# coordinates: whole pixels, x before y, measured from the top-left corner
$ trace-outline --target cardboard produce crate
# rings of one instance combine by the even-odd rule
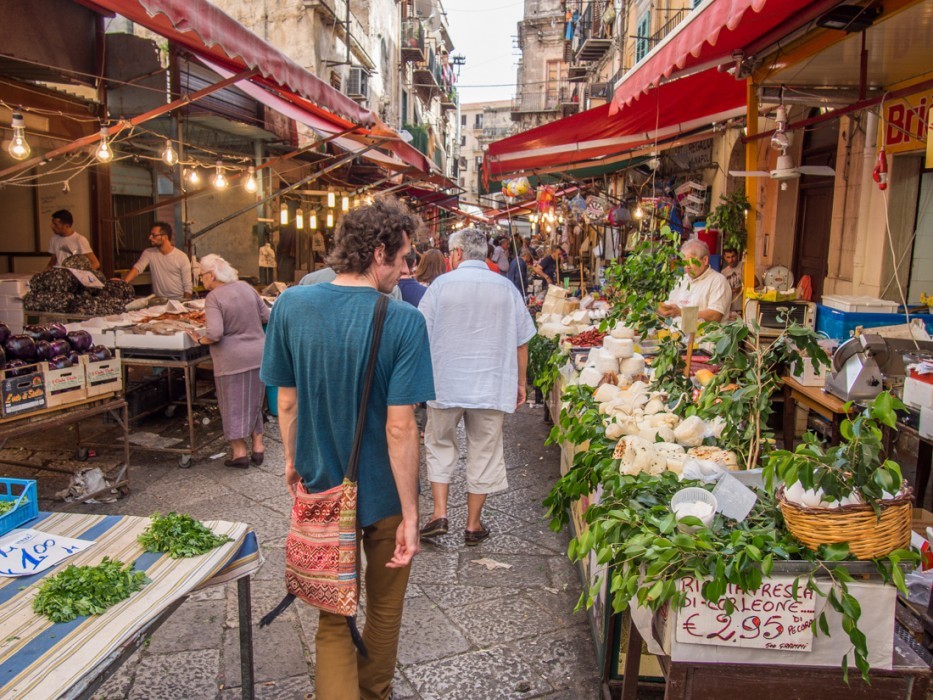
[[[111,360],[99,362],[90,362],[86,356],[81,356],[86,368],[87,394],[89,398],[94,396],[121,391],[123,387],[123,380],[122,365],[119,350]]]
[[[18,376],[12,376],[9,370],[0,370],[0,399],[2,399],[2,413],[4,418],[11,418],[47,408],[47,395],[44,378],[39,366],[35,365],[30,373]]]

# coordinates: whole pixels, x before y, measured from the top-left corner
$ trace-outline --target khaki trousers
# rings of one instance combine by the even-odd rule
[[[431,482],[450,484],[460,456],[457,440],[457,427],[461,419],[464,423],[467,448],[466,470],[467,492],[473,494],[490,494],[505,490],[508,486],[503,447],[503,428],[504,412],[491,409],[434,408],[429,406],[427,424],[425,430],[425,455],[428,478]]]
[[[396,545],[396,531],[402,519],[399,515],[383,519],[362,530],[361,541],[366,560],[365,574],[366,606],[366,618],[362,636],[368,652],[368,659],[364,659],[354,647],[345,618],[321,611],[316,639],[316,700],[383,700],[390,697],[395,669],[399,635],[405,594],[411,566],[399,569],[384,566],[391,559]]]

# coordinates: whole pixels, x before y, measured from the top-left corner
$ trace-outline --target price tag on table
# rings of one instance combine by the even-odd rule
[[[70,538],[51,534],[32,529],[15,529],[0,539],[0,576],[9,577],[26,576],[42,572],[76,553],[85,549],[94,544],[93,541]]]
[[[676,640],[681,643],[807,652],[811,649],[813,637],[812,627],[815,614],[815,594],[803,585],[799,586],[797,600],[792,596],[794,577],[775,577],[766,579],[757,591],[745,593],[730,583],[723,599],[713,604],[701,596],[702,582],[689,576],[678,581],[679,588],[685,593],[685,604],[677,613]],[[730,615],[725,610],[725,598],[733,601],[734,609]]]

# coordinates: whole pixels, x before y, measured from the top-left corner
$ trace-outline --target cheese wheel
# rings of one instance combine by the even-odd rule
[[[615,339],[618,344],[618,351],[615,353],[618,358],[623,359],[627,359],[633,357],[634,353],[634,343],[632,339],[625,338],[623,339]]]

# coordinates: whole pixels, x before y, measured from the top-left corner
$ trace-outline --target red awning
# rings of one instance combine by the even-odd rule
[[[300,95],[313,103],[313,110],[322,118],[336,123],[338,127],[345,129],[357,124],[367,127],[378,127],[380,123],[376,116],[287,57],[271,45],[245,28],[207,0],[82,0],[83,4],[92,5],[117,13],[183,46],[198,56],[210,59],[237,73],[247,68],[260,72],[253,80]]]
[[[702,70],[734,61],[733,52],[747,49],[761,43],[767,36],[773,36],[772,41],[785,36],[820,15],[840,0],[712,0],[706,6],[699,9],[654,47],[641,64],[627,74],[616,88],[610,113],[614,114],[677,72]],[[760,44],[756,49],[765,48]]]
[[[538,168],[561,166],[580,167],[584,164],[598,165],[600,158],[623,153],[657,142],[661,142],[744,114],[746,110],[746,88],[744,82],[735,80],[731,75],[713,70],[664,84],[649,95],[610,117],[610,105],[603,105],[490,144],[484,164],[484,170],[489,179],[496,180],[519,173],[528,173]]]

